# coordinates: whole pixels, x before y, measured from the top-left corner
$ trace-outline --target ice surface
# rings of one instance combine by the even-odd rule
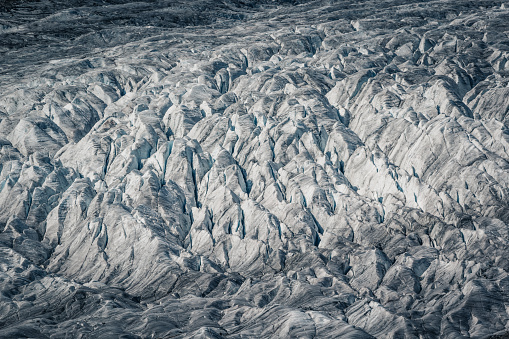
[[[28,0],[6,2],[0,13],[0,338],[65,338],[500,338],[509,333],[509,14],[506,1],[429,0],[423,1],[230,1]]]

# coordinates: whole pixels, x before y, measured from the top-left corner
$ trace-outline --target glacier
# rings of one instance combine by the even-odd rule
[[[19,1],[10,0],[0,8],[0,338],[509,338],[509,2],[500,0],[320,0],[280,1],[61,0]]]

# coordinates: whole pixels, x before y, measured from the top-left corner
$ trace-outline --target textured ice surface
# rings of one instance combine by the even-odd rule
[[[481,338],[506,336],[509,329],[509,13],[508,1],[395,1],[227,1],[29,0],[4,2],[0,16],[0,338]]]

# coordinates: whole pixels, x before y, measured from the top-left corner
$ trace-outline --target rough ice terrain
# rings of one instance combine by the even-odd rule
[[[0,338],[508,338],[509,331],[509,2],[498,0],[338,0],[290,1],[56,0],[24,1],[8,0],[0,8]]]

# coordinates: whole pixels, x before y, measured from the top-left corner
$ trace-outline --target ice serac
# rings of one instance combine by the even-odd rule
[[[503,0],[346,1],[147,1],[113,0],[29,1],[8,1],[0,7],[0,336],[4,338],[429,338],[503,338],[509,335],[509,7]]]

